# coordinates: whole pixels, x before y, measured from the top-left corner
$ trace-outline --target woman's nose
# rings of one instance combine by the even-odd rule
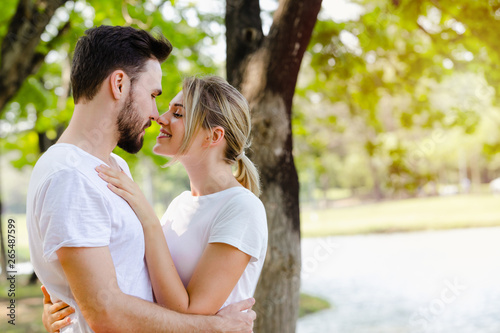
[[[163,114],[159,117],[158,116],[157,122],[158,124],[163,125],[167,125],[169,122],[168,112],[166,112]]]

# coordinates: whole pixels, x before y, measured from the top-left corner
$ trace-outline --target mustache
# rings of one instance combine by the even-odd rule
[[[148,128],[152,125],[151,119],[149,119],[146,123],[144,127],[144,130]]]

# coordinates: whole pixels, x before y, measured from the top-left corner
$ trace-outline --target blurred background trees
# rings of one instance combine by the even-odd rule
[[[417,1],[357,1],[352,5],[354,16],[341,20],[319,19],[307,55],[297,93],[294,123],[297,161],[302,185],[302,199],[316,201],[322,197],[328,200],[328,191],[333,188],[350,189],[345,195],[360,195],[374,199],[407,197],[437,194],[441,185],[456,185],[459,192],[470,180],[474,188],[498,176],[498,123],[500,119],[497,108],[498,94],[495,88],[498,84],[498,42],[491,27],[497,26],[500,13],[498,3]]]

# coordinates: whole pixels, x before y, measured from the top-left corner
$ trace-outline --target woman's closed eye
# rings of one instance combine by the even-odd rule
[[[177,112],[175,112],[174,111],[173,116],[177,118],[182,118],[183,115]]]

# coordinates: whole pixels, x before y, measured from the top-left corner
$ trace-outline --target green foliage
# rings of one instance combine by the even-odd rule
[[[303,200],[314,200],[318,188],[326,199],[329,188],[343,188],[355,193],[365,193],[367,189],[388,196],[402,196],[417,195],[428,182],[457,182],[464,175],[459,166],[465,159],[465,175],[470,178],[475,174],[488,174],[488,179],[500,174],[496,154],[500,152],[500,137],[494,129],[500,123],[495,106],[500,98],[495,88],[500,82],[500,42],[495,33],[500,23],[500,4],[495,1],[486,2],[468,1],[458,3],[448,0],[438,2],[429,0],[409,1],[357,0],[363,11],[358,19],[339,22],[328,19],[318,21],[304,59],[297,87],[292,125],[294,134],[294,153],[302,185],[301,192]],[[223,13],[202,11],[190,2],[120,1],[116,0],[86,1],[78,0],[60,8],[43,35],[38,50],[48,54],[39,71],[26,80],[0,120],[2,128],[1,139],[2,153],[17,151],[17,157],[13,164],[18,168],[33,165],[39,155],[39,137],[55,138],[68,123],[74,106],[71,98],[65,98],[63,72],[77,39],[89,27],[103,24],[135,26],[162,33],[172,42],[175,51],[163,65],[163,95],[156,101],[160,112],[167,110],[169,101],[180,90],[182,77],[195,74],[222,73],[222,58],[209,49],[223,37]],[[144,149],[134,157],[116,148],[116,152],[128,161],[137,180],[142,181],[144,168],[158,169],[168,161],[151,153],[159,127],[155,125],[146,131]],[[167,172],[160,171],[154,188],[166,195],[171,188],[179,191],[189,185],[182,168],[169,167]],[[0,36],[4,36],[18,1],[6,0],[0,17]],[[57,32],[69,20],[70,30],[56,38]],[[159,189],[164,182],[168,183],[164,189]]]
[[[392,196],[416,195],[425,184],[436,180],[458,182],[459,165],[465,159],[465,176],[470,177],[480,169],[485,169],[487,156],[476,159],[477,150],[489,156],[499,151],[500,144],[486,138],[476,130],[492,120],[491,115],[497,112],[493,106],[498,98],[492,86],[498,85],[499,42],[492,28],[498,26],[500,4],[471,1],[459,4],[452,1],[360,1],[363,11],[358,20],[335,22],[331,20],[318,21],[308,49],[295,100],[295,115],[292,123],[295,137],[295,152],[301,179],[310,179],[311,174],[316,175],[316,187],[323,188],[322,179],[341,179],[329,186],[351,186],[352,191],[369,185],[373,191]],[[454,152],[461,142],[475,142],[462,149],[464,157]],[[331,110],[326,118],[325,110]]]
[[[18,1],[16,0],[5,0],[3,1],[2,2],[2,9],[0,12],[0,37],[3,41],[4,36],[6,35],[9,23],[11,18],[15,13]]]
[[[152,2],[148,0],[130,1],[113,0],[95,1],[78,0],[74,2],[70,1],[58,9],[44,33],[37,50],[47,55],[40,69],[26,80],[14,98],[5,106],[5,111],[0,119],[0,145],[2,157],[14,158],[11,163],[17,170],[33,166],[41,155],[39,138],[44,137],[54,141],[68,124],[73,112],[74,103],[71,97],[66,97],[67,82],[68,78],[63,75],[70,65],[70,59],[77,40],[89,27],[103,25],[130,25],[157,33],[161,33],[168,38],[174,47],[172,54],[162,65],[163,76],[162,81],[163,94],[156,102],[160,114],[165,112],[171,99],[181,90],[182,79],[188,75],[211,74],[221,74],[220,64],[213,59],[209,47],[214,45],[222,36],[223,13],[200,12],[193,4],[170,1]],[[160,127],[154,123],[146,132],[144,147],[137,155],[128,154],[116,147],[115,152],[128,161],[136,180],[151,189],[150,198],[155,204],[158,214],[162,214],[173,196],[189,188],[189,180],[184,170],[179,165],[164,169],[160,168],[168,162],[165,158],[153,154],[152,150]],[[8,24],[15,11],[18,1],[3,1],[0,17],[0,36],[4,36],[7,31]],[[57,37],[57,32],[67,21],[70,25],[69,31]],[[11,207],[17,207],[19,203],[10,201],[5,203]]]
[[[202,73],[216,73],[217,65],[203,52],[208,40],[212,40],[220,37],[220,32],[211,29],[208,22],[196,27],[189,24],[187,17],[200,17],[199,21],[209,18],[208,14],[198,13],[193,5],[175,6],[169,2],[161,2],[159,8],[149,1],[124,2],[120,0],[107,0],[105,1],[83,1],[69,2],[58,10],[46,30],[38,49],[48,54],[39,71],[27,79],[15,97],[6,107],[6,111],[1,120],[3,128],[9,129],[1,134],[2,146],[6,153],[10,150],[15,150],[21,153],[18,159],[12,163],[17,167],[34,164],[39,154],[38,147],[38,134],[45,134],[54,140],[59,129],[67,126],[74,106],[72,99],[61,96],[63,92],[63,66],[66,65],[77,40],[90,27],[104,24],[111,25],[131,25],[149,30],[155,33],[162,32],[174,45],[174,52],[162,66],[163,74],[163,97],[158,99],[158,108],[161,114],[167,110],[169,101],[181,89],[181,81],[184,76]],[[14,13],[18,1],[8,1],[3,4],[3,10],[0,16],[0,22],[8,22]],[[150,149],[144,149],[138,158],[147,156],[158,165],[165,165],[165,159],[155,156]],[[145,138],[146,146],[151,147],[158,132],[157,128],[148,130]],[[57,29],[64,25],[66,21],[70,21],[70,31],[61,36],[55,37]],[[130,162],[133,168],[139,159],[117,149],[117,153]],[[8,24],[1,24],[0,35],[5,35]],[[167,13],[172,19],[166,19],[163,13]]]

